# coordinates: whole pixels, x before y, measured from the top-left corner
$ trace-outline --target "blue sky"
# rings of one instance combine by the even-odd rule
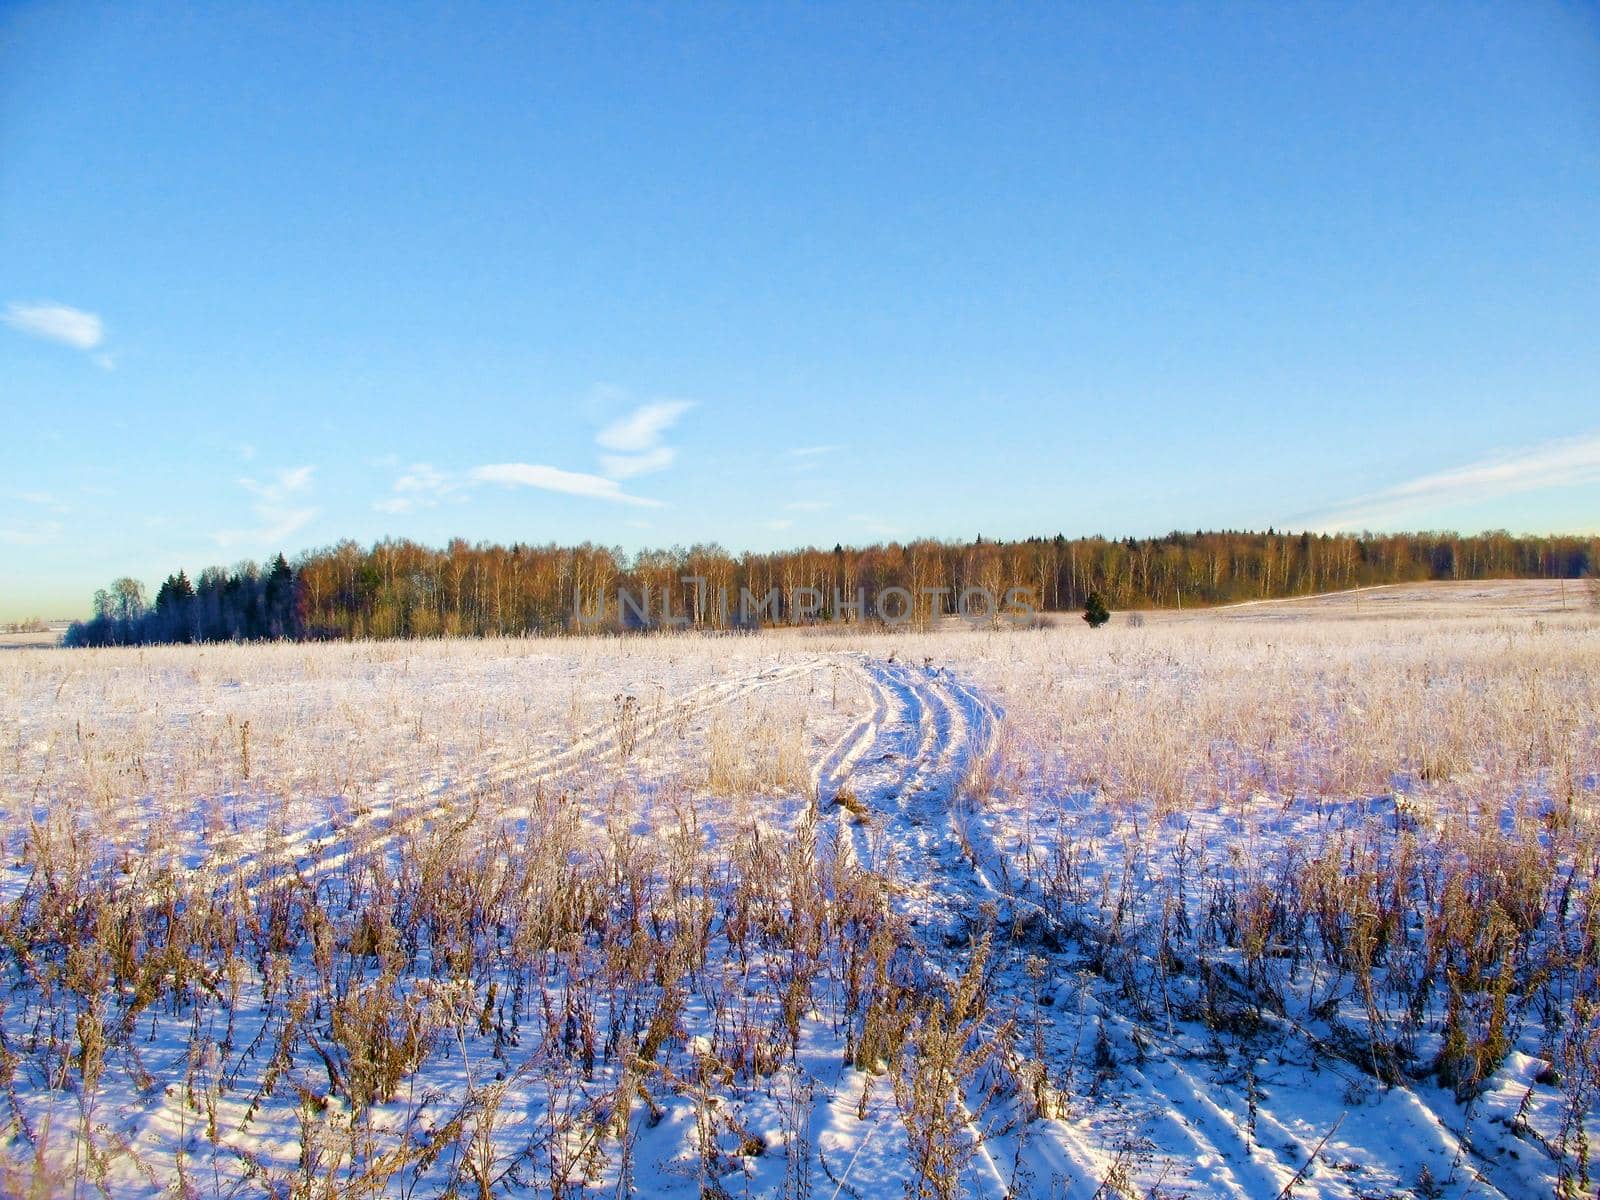
[[[715,540],[736,549],[894,537],[1163,532],[1175,527],[1600,529],[1600,19],[1585,5],[454,5],[11,4],[0,12],[0,618],[79,613],[104,581],[385,535],[653,545]]]

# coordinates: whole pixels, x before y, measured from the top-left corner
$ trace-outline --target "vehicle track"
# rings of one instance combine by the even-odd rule
[[[960,970],[983,904],[994,905],[996,944],[1023,918],[1052,926],[1066,945],[1074,939],[1057,916],[1015,888],[982,811],[999,759],[1002,710],[978,689],[945,670],[853,654],[848,661],[873,696],[871,709],[818,768],[818,802],[827,805],[847,785],[866,810],[861,820],[834,806],[843,827],[840,840],[863,868],[892,876],[898,886],[890,892],[915,922],[931,973],[949,982]],[[1248,1131],[1246,1114],[1229,1107],[1240,1095],[1203,1078],[1207,1048],[1182,1032],[1168,1037],[1092,993],[1069,954],[1039,945],[1028,951],[1057,961],[1056,984],[1073,989],[1087,1018],[1109,1032],[1119,1049],[1120,1096],[1112,1103],[1098,1102],[1093,1134],[1068,1121],[1035,1121],[1019,1147],[1015,1135],[991,1134],[981,1148],[972,1185],[994,1195],[1005,1195],[1003,1162],[1027,1160],[1036,1179],[1059,1178],[1069,1190],[1095,1191],[1117,1160],[1116,1144],[1148,1148],[1129,1162],[1155,1180],[1200,1194],[1245,1198],[1277,1194],[1299,1176],[1328,1126],[1307,1124],[1308,1111],[1264,1101],[1255,1115],[1256,1134]],[[1418,1093],[1402,1088],[1392,1109],[1396,1141],[1433,1148],[1444,1164],[1461,1158],[1465,1144]],[[1357,1200],[1374,1176],[1344,1176],[1323,1166],[1302,1184],[1310,1193]],[[996,972],[993,982],[996,1009],[1030,1010],[1034,991],[1015,970]],[[1513,1196],[1498,1180],[1499,1165],[1474,1157],[1476,1195]],[[1064,1062],[1078,1051],[1061,1028],[1051,1042]],[[1324,1162],[1336,1161],[1364,1148],[1331,1142]],[[1338,1063],[1322,1063],[1318,1069],[1336,1079]],[[1157,1049],[1147,1062],[1142,1045]]]
[[[280,869],[308,881],[330,878],[356,855],[384,855],[431,824],[459,813],[477,795],[494,788],[526,787],[538,781],[559,779],[616,747],[620,729],[613,715],[591,724],[557,748],[500,763],[469,778],[445,782],[423,795],[384,805],[374,805],[337,826],[319,825],[296,834],[266,862],[252,855],[216,865],[225,884],[244,874],[246,891],[253,892]],[[669,704],[640,718],[634,728],[636,738],[646,739],[683,717],[729,707],[762,690],[828,667],[829,659],[813,657],[730,679],[710,682],[685,691]]]
[[[1009,907],[1015,898],[994,886],[969,826],[974,801],[966,793],[969,778],[981,780],[993,762],[999,710],[987,697],[938,668],[851,654],[846,660],[872,695],[871,709],[824,758],[814,774],[818,802],[841,823],[841,837],[860,866],[881,874],[893,873],[921,926],[931,923],[963,945],[975,911],[974,896]],[[846,788],[865,811],[857,814],[839,800]]]
[[[856,654],[846,660],[871,695],[870,710],[824,756],[815,773],[817,802],[840,823],[838,845],[863,869],[892,879],[891,900],[907,917],[921,944],[923,970],[948,985],[964,971],[973,938],[984,922],[980,912],[986,902],[1001,910],[998,930],[1006,929],[1013,899],[992,885],[968,828],[972,800],[965,794],[969,779],[980,778],[993,761],[1000,710],[986,697],[940,668]],[[1064,1123],[1049,1120],[1011,1134],[992,1130],[978,1141],[967,1185],[983,1196],[1011,1195],[1011,1163],[1076,1186],[1102,1178],[1109,1159]],[[838,800],[846,788],[855,799],[848,808]]]

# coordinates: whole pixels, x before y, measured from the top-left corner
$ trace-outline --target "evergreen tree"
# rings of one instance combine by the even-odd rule
[[[141,642],[188,642],[194,640],[195,591],[185,572],[181,570],[175,575],[169,575],[163,582],[157,594],[153,610],[142,623],[133,640]]]
[[[1097,628],[1109,621],[1111,615],[1101,596],[1098,592],[1091,592],[1087,599],[1083,619],[1093,628]]]
[[[294,585],[294,573],[281,551],[273,561],[265,585],[267,636],[276,639],[298,637],[299,631],[295,618],[296,612]]]

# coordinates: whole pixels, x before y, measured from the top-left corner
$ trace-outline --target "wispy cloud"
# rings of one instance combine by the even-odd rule
[[[265,483],[252,478],[242,478],[238,481],[241,486],[271,502],[280,501],[288,496],[307,490],[311,483],[314,467],[308,465],[298,467],[282,469]]]
[[[676,400],[663,400],[644,404],[602,428],[596,436],[596,443],[605,452],[600,455],[601,472],[611,479],[628,479],[665,470],[676,461],[676,448],[662,444],[663,435],[693,406],[691,402]],[[613,390],[613,398],[621,395]]]
[[[219,531],[212,538],[220,547],[229,548],[238,545],[261,545],[281,549],[283,542],[310,522],[318,514],[315,508],[284,510],[272,516],[267,523],[256,529]],[[258,515],[264,515],[258,507]]]
[[[565,470],[545,465],[518,463],[504,463],[478,467],[469,472],[469,478],[475,482],[528,487],[643,507],[662,507],[661,501],[624,493],[616,480],[602,476]]]
[[[637,454],[656,448],[663,433],[674,425],[681,416],[693,406],[690,402],[671,400],[644,404],[629,414],[605,426],[596,436],[596,442],[605,449],[628,454]]]
[[[267,480],[240,478],[239,485],[258,497],[251,510],[261,525],[254,529],[218,531],[211,537],[222,548],[237,546],[273,546],[282,550],[281,543],[311,521],[319,510],[304,504],[304,495],[311,489],[314,467],[308,465],[280,470]]]
[[[515,462],[482,465],[454,474],[423,463],[413,464],[393,482],[392,493],[373,502],[376,510],[397,515],[435,506],[448,498],[464,500],[471,488],[486,485],[530,488],[639,507],[664,507],[661,501],[623,491],[620,481],[666,470],[677,460],[677,448],[663,444],[663,437],[694,404],[679,400],[658,400],[640,405],[602,427],[596,435],[600,474],[570,470],[546,464]],[[626,393],[608,385],[597,385],[595,406],[612,406],[627,399]]]
[[[785,511],[800,512],[822,512],[831,506],[829,501],[809,500],[791,502],[784,505]]]
[[[842,449],[842,446],[828,444],[794,448],[788,451],[790,456],[799,459],[813,458],[835,453]]]
[[[72,507],[56,494],[45,490],[18,490],[2,494],[7,498],[13,499],[23,504],[45,509],[58,514],[66,514],[73,511]]]
[[[20,525],[0,527],[0,544],[16,546],[35,546],[51,544],[58,540],[62,529],[61,523],[54,521],[26,522]]]
[[[600,455],[600,469],[606,478],[635,478],[665,470],[677,461],[678,453],[676,446],[662,445],[662,438],[694,404],[688,400],[654,400],[617,419],[595,434],[595,445],[614,453]],[[626,393],[615,387],[605,387],[606,404],[626,397]]]
[[[463,484],[453,476],[426,463],[415,463],[396,479],[391,496],[375,502],[374,507],[380,511],[396,514],[401,514],[424,508],[435,507],[444,500],[458,495],[463,489]]]
[[[60,343],[84,351],[89,351],[100,345],[105,335],[102,319],[96,314],[55,302],[10,302],[0,319],[9,326],[26,335]]]
[[[602,470],[606,476],[616,479],[626,479],[663,470],[671,466],[676,458],[676,448],[661,446],[639,454],[627,455],[601,455]]]
[[[1545,489],[1600,482],[1600,435],[1586,435],[1513,451],[1442,472],[1424,475],[1395,486],[1355,498],[1304,519],[1305,527],[1320,532],[1380,527],[1419,514],[1439,511],[1464,502]]]

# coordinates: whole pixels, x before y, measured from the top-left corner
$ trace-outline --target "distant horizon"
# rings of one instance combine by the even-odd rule
[[[925,544],[964,549],[979,544],[1009,546],[1063,541],[1067,543],[1159,543],[1177,538],[1274,537],[1297,541],[1305,537],[1323,540],[1347,539],[1363,542],[1396,539],[1473,541],[1504,537],[1516,542],[1538,541],[1593,542],[1591,562],[1600,561],[1600,531],[1552,532],[1488,529],[1470,532],[1450,530],[1341,531],[1334,533],[1271,526],[1258,529],[1172,529],[1160,534],[1032,534],[1014,538],[924,536],[902,539],[794,543],[763,548],[729,547],[710,541],[628,547],[592,542],[510,540],[506,543],[457,535],[435,544],[394,535],[356,544],[365,554],[384,544],[411,545],[433,554],[445,554],[452,543],[459,541],[473,548],[510,549],[515,546],[572,550],[586,545],[616,555],[631,570],[643,557],[699,548],[718,549],[736,561],[748,556],[769,557],[814,553],[830,555],[840,548],[847,554],[860,554],[879,549]],[[192,581],[207,569],[235,572],[249,564],[265,572],[280,553],[293,566],[355,539],[337,539],[327,544],[271,552],[261,558],[172,565],[146,575],[113,570],[95,586],[99,590],[119,578],[131,578],[142,584],[152,599],[159,581],[182,574]],[[55,623],[86,619],[92,612],[93,589],[84,598],[77,612],[0,612],[0,625],[35,619]],[[1593,566],[1588,573],[1537,577],[1578,579],[1593,574]],[[1525,579],[1533,576],[1511,574],[1492,578]]]

